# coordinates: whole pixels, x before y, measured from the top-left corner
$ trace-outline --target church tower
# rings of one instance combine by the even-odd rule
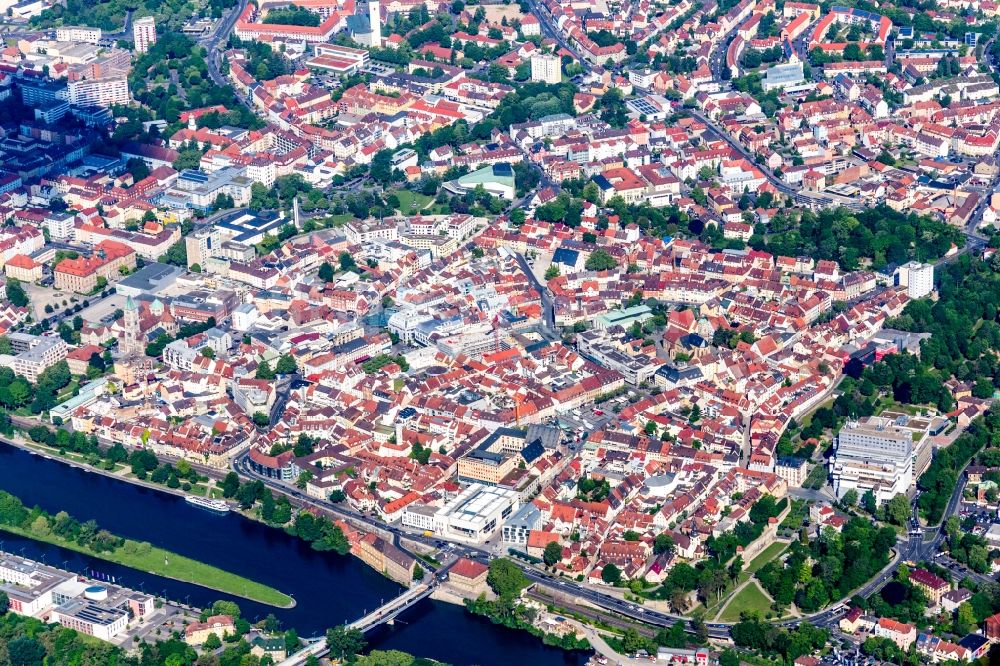
[[[371,38],[370,46],[377,48],[382,46],[381,27],[381,21],[380,4],[379,0],[368,0],[368,14],[371,33],[370,40]]]
[[[139,322],[139,310],[137,305],[131,296],[128,296],[125,303],[124,310],[124,336],[119,346],[122,356],[131,356],[139,352],[140,329]]]

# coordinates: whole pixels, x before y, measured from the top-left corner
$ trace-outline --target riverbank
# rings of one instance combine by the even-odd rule
[[[99,559],[178,581],[192,584],[278,608],[293,608],[295,603],[294,599],[278,590],[230,572],[143,542],[122,539],[88,524],[81,525],[65,514],[52,516],[43,512],[29,512],[16,497],[7,493],[0,493],[0,504],[3,512],[0,516],[0,530],[13,534],[70,550]],[[79,542],[85,531],[93,532],[94,542],[102,546],[98,549]],[[57,533],[61,528],[77,534],[72,539]],[[30,520],[30,527],[24,527],[25,522],[15,519],[21,513],[26,514],[26,520]],[[74,523],[73,527],[60,528]]]

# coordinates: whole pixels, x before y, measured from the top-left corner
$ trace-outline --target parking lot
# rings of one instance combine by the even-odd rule
[[[106,298],[97,300],[91,299],[90,306],[81,311],[80,316],[87,322],[94,324],[102,323],[107,324],[111,323],[115,311],[124,307],[126,297],[117,293],[113,293]]]

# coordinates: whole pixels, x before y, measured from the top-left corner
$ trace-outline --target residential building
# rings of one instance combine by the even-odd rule
[[[923,264],[915,261],[911,261],[898,267],[894,274],[895,284],[902,287],[906,287],[907,295],[911,298],[921,298],[930,294],[934,288],[934,266],[930,264]]]
[[[920,589],[924,592],[932,606],[938,606],[941,602],[943,595],[950,590],[950,586],[947,581],[925,569],[919,568],[915,568],[910,573],[909,579],[912,584]]]
[[[154,17],[148,16],[133,20],[132,28],[133,32],[134,48],[137,53],[146,53],[149,49],[157,40],[155,21]]]
[[[84,107],[109,107],[115,105],[127,105],[130,100],[130,95],[127,76],[122,75],[103,78],[72,80],[67,83],[67,101],[72,105]]]
[[[890,640],[903,650],[908,650],[916,639],[916,630],[915,625],[899,622],[890,618],[880,618],[874,628],[874,636],[881,637]]]
[[[19,332],[14,332],[7,335],[15,355],[0,355],[0,365],[12,368],[16,374],[20,374],[32,382],[37,382],[39,375],[53,365],[66,358],[68,348],[65,342],[58,336],[37,336]]]
[[[562,76],[561,58],[558,55],[538,53],[531,56],[530,60],[531,68],[531,80],[543,82],[549,84],[557,84],[561,82]]]

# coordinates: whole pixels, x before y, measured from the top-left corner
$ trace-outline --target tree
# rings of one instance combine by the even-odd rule
[[[646,646],[646,640],[638,633],[636,629],[629,627],[622,636],[621,641],[622,648],[626,654],[633,654]]]
[[[968,602],[963,602],[958,606],[954,623],[954,632],[959,635],[965,635],[974,629],[977,624],[977,618],[973,606]]]
[[[497,558],[490,562],[487,583],[497,596],[504,600],[510,601],[518,597],[523,589],[527,587],[530,581],[516,564],[507,558]]]
[[[252,419],[253,421],[258,427],[263,428],[269,425],[270,421],[269,416],[263,412],[258,411],[253,414]]]
[[[261,359],[261,361],[257,368],[255,375],[255,379],[273,380],[276,376],[275,372],[271,368],[267,361]]]
[[[18,307],[26,307],[29,303],[29,299],[20,280],[13,278],[8,278],[7,287],[7,297],[13,306]]]
[[[656,536],[653,545],[653,551],[657,554],[665,554],[669,555],[673,553],[675,549],[675,543],[671,535],[665,532]]]
[[[241,485],[239,477],[236,473],[231,471],[223,478],[222,488],[223,496],[230,499],[236,495]]]
[[[22,636],[10,641],[7,647],[9,663],[13,666],[41,666],[46,656],[45,646],[42,643],[28,636]]]
[[[334,269],[332,265],[325,261],[320,267],[318,272],[317,277],[324,282],[332,282],[334,275]]]
[[[870,514],[874,514],[877,508],[877,501],[872,490],[868,489],[863,495],[861,499],[861,504],[865,511]]]
[[[544,276],[547,281],[551,280],[559,276],[560,272],[559,265],[555,263],[551,263],[546,270]]]
[[[738,654],[733,650],[729,648],[723,650],[719,657],[719,666],[740,666],[740,660]]]
[[[291,374],[297,372],[297,366],[294,357],[289,354],[285,354],[279,358],[275,367],[275,372],[278,374]]]
[[[618,585],[621,581],[621,571],[617,566],[612,563],[609,563],[604,566],[601,572],[601,577],[604,582],[613,585]]]
[[[585,269],[593,271],[613,270],[618,264],[616,260],[606,251],[602,249],[598,249],[591,253],[585,263]]]
[[[221,647],[222,643],[220,639],[216,633],[211,633],[206,639],[202,647],[206,650],[212,651],[217,649]]]
[[[682,648],[686,647],[687,643],[687,638],[685,630],[685,623],[679,620],[668,628],[661,629],[656,635],[655,640],[658,645],[663,647]]]
[[[545,547],[543,554],[543,560],[547,566],[553,566],[562,559],[562,546],[556,541],[550,541]]]
[[[894,524],[900,526],[905,526],[909,520],[911,515],[911,510],[909,502],[906,496],[902,494],[897,494],[886,504],[886,515],[889,521]]]
[[[9,608],[10,603],[9,598],[6,592],[0,591],[0,615],[6,614]]]
[[[357,272],[357,265],[352,255],[348,252],[344,251],[339,256],[339,262],[341,270],[346,271],[352,271]]]
[[[742,556],[737,555],[733,560],[729,567],[728,571],[730,579],[734,582],[738,579],[743,569],[744,562]]]
[[[127,161],[126,166],[127,171],[133,176],[133,181],[137,183],[149,176],[150,170],[145,160],[138,158],[132,158]]]
[[[840,500],[841,505],[846,509],[852,508],[858,503],[859,497],[857,490],[853,489],[849,489]]]
[[[343,661],[354,657],[364,650],[367,643],[364,638],[364,634],[359,629],[349,629],[342,625],[327,630],[326,637],[326,643],[332,654],[338,655],[342,662]]]

